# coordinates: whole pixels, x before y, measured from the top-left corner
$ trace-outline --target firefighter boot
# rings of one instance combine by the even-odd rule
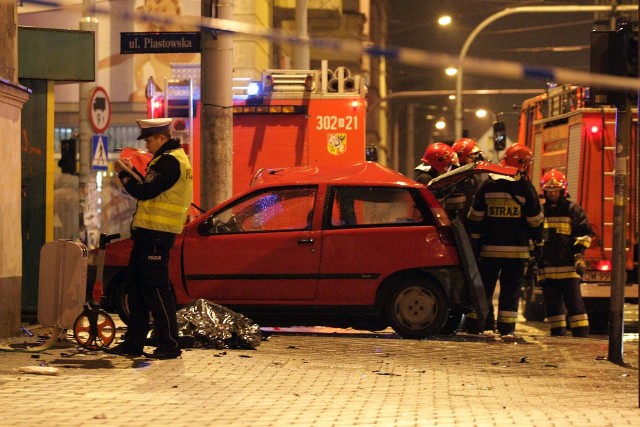
[[[580,314],[570,315],[568,318],[570,328],[573,336],[576,337],[586,338],[589,333],[589,326],[588,317],[586,313],[582,313]]]
[[[461,328],[461,332],[465,332],[471,334],[477,335],[482,333],[482,329],[479,324],[476,313],[477,312],[473,311],[465,315],[463,323]]]
[[[573,337],[583,338],[587,338],[589,334],[589,328],[587,325],[586,327],[582,326],[580,327],[572,328],[571,330]]]
[[[554,315],[550,316],[546,319],[550,326],[550,336],[565,336],[567,333],[567,326],[566,317],[564,313],[560,313],[562,314]]]

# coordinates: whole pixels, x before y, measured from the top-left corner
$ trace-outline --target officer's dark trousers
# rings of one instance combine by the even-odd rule
[[[159,351],[179,349],[176,313],[176,304],[169,279],[168,267],[170,246],[148,242],[135,241],[130,258],[127,276],[130,316],[125,342],[131,350],[141,350],[144,346],[150,327],[150,321],[149,312],[153,316],[157,347]]]
[[[479,262],[479,266],[480,272],[485,289],[488,304],[490,309],[485,326],[485,330],[493,329],[494,315],[494,310],[492,302],[498,278],[500,281],[500,287],[497,328],[501,335],[513,334],[515,330],[519,303],[521,282],[523,278],[526,260],[517,258],[494,258],[482,257]]]

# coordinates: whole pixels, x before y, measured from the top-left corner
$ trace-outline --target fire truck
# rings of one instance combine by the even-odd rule
[[[233,195],[250,187],[251,179],[259,169],[273,169],[306,165],[343,165],[364,161],[366,156],[366,88],[364,79],[357,75],[352,75],[348,68],[341,66],[332,71],[323,60],[322,70],[264,70],[260,80],[234,79],[233,112]],[[167,107],[159,110],[159,114],[173,118],[174,133],[186,143],[194,169],[194,195],[199,196],[200,142],[200,101],[192,79],[176,78],[165,82],[167,88],[162,95]],[[199,68],[190,70],[191,76],[199,76]]]
[[[524,101],[521,109],[518,141],[527,145],[534,152],[534,161],[530,171],[532,182],[540,192],[540,178],[553,167],[565,174],[568,182],[568,192],[571,199],[582,206],[590,221],[593,233],[591,246],[586,252],[587,268],[581,286],[592,329],[599,329],[608,325],[611,284],[614,202],[614,179],[617,108],[605,106],[591,107],[589,103],[589,88],[567,85],[550,89],[545,93]],[[638,177],[636,171],[637,154],[634,144],[630,144],[631,150],[629,197],[627,201],[627,217],[625,267],[626,272],[625,299],[637,301],[638,289],[637,259],[638,247],[638,216],[636,194]],[[542,320],[544,313],[540,289],[529,282],[525,286],[525,317],[529,320]],[[634,109],[628,134],[634,142],[637,114]]]

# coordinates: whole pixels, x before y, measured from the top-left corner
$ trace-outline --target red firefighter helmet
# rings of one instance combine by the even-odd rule
[[[421,160],[435,169],[439,174],[445,171],[453,164],[458,165],[457,155],[456,155],[449,145],[441,142],[436,142],[428,146]]]
[[[566,197],[567,193],[567,188],[568,184],[565,175],[559,171],[555,169],[551,169],[549,172],[545,173],[541,180],[540,184],[543,191],[556,190],[562,190],[561,194]]]
[[[466,164],[468,160],[475,161],[476,157],[482,154],[482,151],[475,140],[470,138],[459,138],[452,146],[452,150],[456,153],[461,164]]]
[[[517,167],[520,172],[525,172],[533,159],[533,155],[531,151],[526,146],[519,144],[513,144],[506,149],[504,158],[502,159],[501,163],[507,166]]]

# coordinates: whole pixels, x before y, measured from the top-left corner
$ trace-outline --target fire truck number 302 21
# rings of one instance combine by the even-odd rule
[[[317,116],[317,123],[316,130],[358,130],[358,116],[352,116],[340,117],[333,115],[324,115],[320,116]]]

